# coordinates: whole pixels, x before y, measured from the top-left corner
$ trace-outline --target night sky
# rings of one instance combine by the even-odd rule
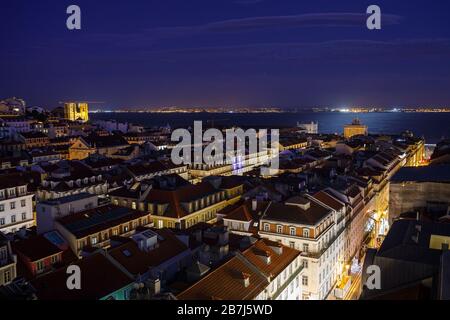
[[[450,0],[375,0],[371,1],[329,0],[133,0],[126,1],[100,0],[1,0],[0,5],[0,99],[12,96],[23,97],[29,104],[53,108],[61,100],[71,99],[105,101],[104,107],[141,106],[267,106],[290,107],[373,105],[382,106],[450,105]],[[82,12],[82,31],[69,31],[66,27],[66,8],[72,4],[80,5]],[[366,9],[373,3],[382,8],[382,31],[369,31],[366,27]]]

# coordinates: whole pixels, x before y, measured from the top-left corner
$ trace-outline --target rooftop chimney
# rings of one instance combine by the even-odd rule
[[[283,247],[282,245],[278,243],[273,243],[275,244],[271,244],[270,247],[277,255],[281,255],[283,252]]]
[[[257,209],[258,201],[255,199],[253,199],[252,202],[252,211],[256,211]]]
[[[266,264],[267,265],[269,265],[271,262],[271,256],[269,251],[264,251],[260,253],[260,255],[263,260]]]
[[[241,275],[241,279],[243,284],[245,288],[249,287],[250,283],[250,275],[246,273],[242,272]]]
[[[154,295],[158,295],[161,291],[161,283],[158,277],[153,279],[148,279],[146,285],[147,283],[147,287],[152,291],[150,292]]]

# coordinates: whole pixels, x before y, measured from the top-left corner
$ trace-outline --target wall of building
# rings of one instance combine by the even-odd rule
[[[418,209],[427,207],[427,202],[437,202],[450,203],[450,183],[422,182],[390,182],[389,203],[389,219],[392,224],[393,219],[397,218],[401,213],[418,211]]]
[[[304,268],[302,275],[302,299],[317,300],[325,299],[332,289],[338,278],[339,272],[342,268],[342,264],[344,253],[344,237],[342,232],[339,234],[336,226],[334,223],[316,237],[309,238],[305,238],[301,236],[291,236],[289,233],[285,234],[264,231],[264,229],[260,230],[260,236],[262,237],[302,251],[301,257]],[[264,228],[265,222],[261,221],[261,228]],[[308,245],[308,251],[305,251],[305,245]]]
[[[29,194],[25,194],[25,195],[7,199],[0,200],[0,231],[4,233],[16,232],[18,230],[25,227],[26,228],[32,227],[35,224],[33,212],[33,200],[32,202],[33,195]],[[11,203],[14,203],[14,209],[11,208]]]

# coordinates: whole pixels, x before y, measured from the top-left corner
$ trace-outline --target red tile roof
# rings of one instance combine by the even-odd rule
[[[238,257],[234,257],[213,271],[184,291],[177,295],[178,300],[251,300],[261,293],[268,284],[267,279],[263,276],[255,271]],[[247,274],[249,278],[249,285],[246,287],[242,278],[242,274]]]
[[[249,248],[243,252],[243,255],[254,265],[261,271],[266,275],[273,278],[280,274],[284,270],[302,253],[295,249],[285,246],[281,246],[281,254],[277,254],[274,250],[273,247],[279,246],[279,244],[265,239],[261,239]],[[270,263],[266,263],[261,257],[270,257]]]
[[[337,211],[341,210],[344,206],[344,203],[343,203],[329,194],[323,191],[320,191],[313,195],[313,197],[322,203],[328,206]]]
[[[14,242],[12,246],[14,251],[19,252],[30,259],[32,261],[36,261],[64,252],[48,240],[43,236],[38,236],[36,237],[31,237],[31,238]]]
[[[108,253],[127,270],[134,275],[146,273],[149,269],[149,268],[158,266],[170,259],[184,252],[188,249],[186,245],[177,238],[174,233],[167,229],[162,229],[160,230],[152,230],[155,232],[162,238],[158,240],[158,247],[151,250],[149,252],[141,251],[135,242],[131,239],[120,245],[109,250]]]
[[[229,300],[249,300],[253,299],[263,291],[269,283],[269,277],[273,279],[284,270],[300,255],[300,251],[283,246],[281,254],[277,254],[272,247],[279,246],[279,244],[268,240],[259,240],[249,248],[231,259],[210,273],[177,296],[179,300],[210,300],[214,299]],[[244,283],[245,278],[249,280],[247,288]],[[265,262],[267,257],[270,257],[270,263]]]

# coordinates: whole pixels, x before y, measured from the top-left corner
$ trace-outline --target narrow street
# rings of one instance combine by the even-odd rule
[[[359,273],[352,276],[352,282],[351,286],[349,290],[344,298],[344,300],[358,300],[361,293],[361,285],[362,275],[362,271],[359,272]]]

